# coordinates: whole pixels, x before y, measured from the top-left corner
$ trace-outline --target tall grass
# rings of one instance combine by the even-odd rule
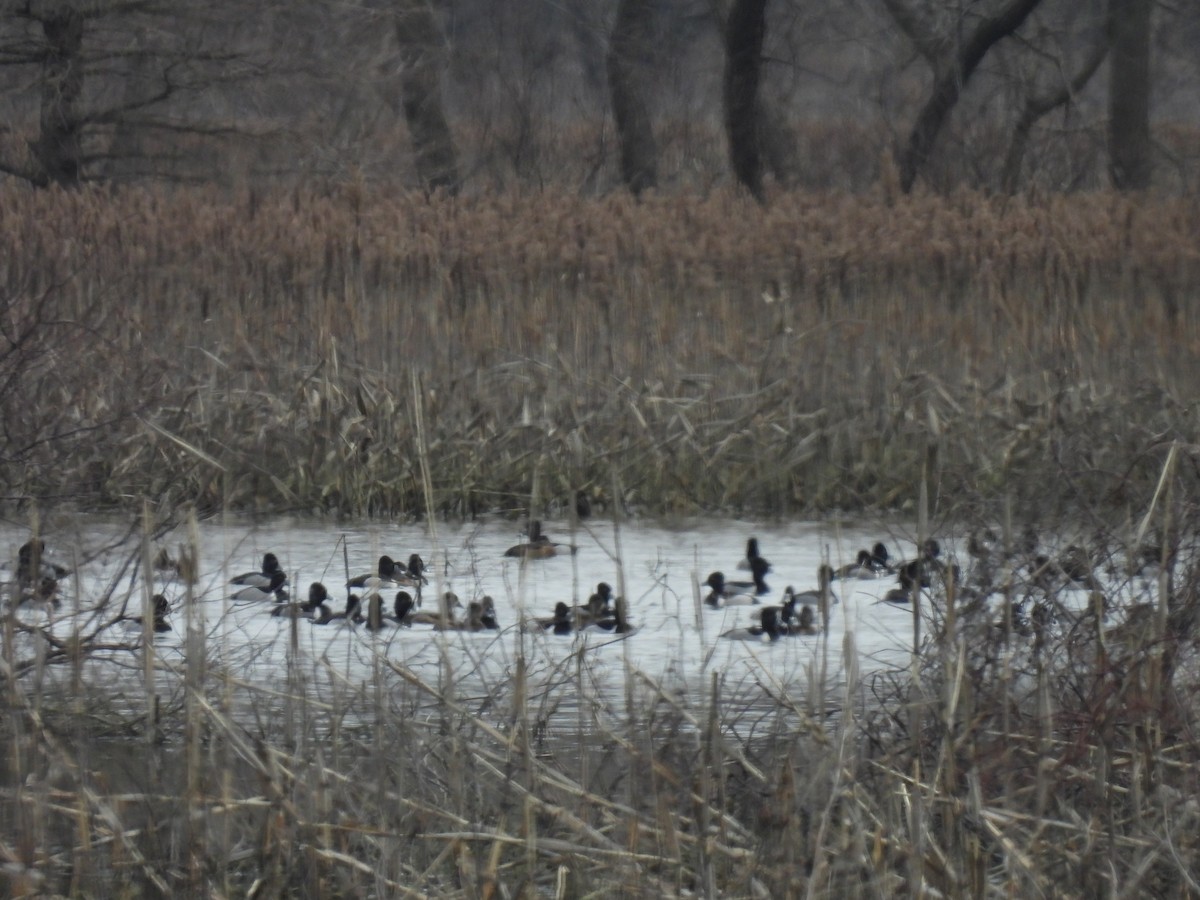
[[[3,409],[10,424],[1,472],[11,498],[70,495],[89,505],[120,504],[140,496],[253,509],[412,516],[423,511],[410,376],[420,376],[436,509],[453,515],[522,505],[540,465],[547,503],[566,502],[580,488],[603,500],[657,510],[742,509],[768,513],[893,506],[911,499],[932,452],[933,499],[966,491],[993,500],[1007,492],[1058,505],[1082,496],[1091,502],[1155,476],[1157,441],[1188,436],[1196,372],[1197,208],[1190,200],[1101,194],[1020,198],[781,194],[764,210],[732,193],[591,199],[559,194],[431,199],[361,184],[277,193],[196,189],[66,193],[6,188],[0,208],[0,292],[11,337]],[[623,497],[609,497],[614,464]]]

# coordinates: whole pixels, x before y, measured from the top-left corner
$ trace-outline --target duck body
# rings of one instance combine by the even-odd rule
[[[770,590],[765,581],[765,576],[770,566],[761,556],[751,560],[751,570],[754,580],[750,582],[738,581],[726,581],[722,571],[711,572],[705,583],[711,589],[704,602],[712,608],[740,605],[755,605],[759,603],[759,598]]]
[[[277,575],[283,574],[283,570],[275,554],[268,552],[264,556],[261,570],[243,573],[232,578],[229,583],[245,587],[272,588]],[[286,574],[282,580],[286,582]]]
[[[762,609],[759,614],[760,624],[732,629],[723,633],[720,637],[727,640],[749,641],[765,643],[772,643],[778,640],[787,633],[779,624],[777,607],[770,606]]]
[[[382,555],[379,559],[375,570],[355,576],[347,581],[347,588],[362,590],[362,589],[377,590],[383,587],[395,585],[398,572],[405,572],[404,566],[396,563],[389,555]]]
[[[152,597],[153,611],[152,631],[159,634],[172,631],[172,627],[167,620],[170,610],[170,603],[163,594],[157,594]],[[142,616],[134,616],[127,619],[131,626],[140,629],[144,621]]]
[[[230,596],[235,602],[261,602],[272,599],[276,602],[282,603],[287,601],[288,595],[284,586],[287,581],[287,575],[281,571],[274,573],[268,585],[264,586],[249,585],[243,587]]]
[[[540,521],[535,520],[530,523],[528,530],[529,541],[512,546],[505,551],[504,557],[528,559],[543,559],[557,556],[561,552],[567,552],[573,553],[578,549],[573,546],[555,543],[543,532]]]
[[[879,577],[883,572],[874,565],[873,558],[871,551],[862,548],[858,553],[855,562],[842,566],[833,572],[833,579],[874,579]]]
[[[312,619],[320,617],[322,607],[327,609],[328,595],[327,590],[321,582],[314,582],[310,584],[307,600],[300,603],[285,604],[281,603],[276,605],[271,611],[271,615],[275,617],[308,618]]]
[[[790,585],[785,591],[785,599],[790,598],[796,606],[820,606],[823,602],[830,606],[836,605],[840,602],[837,596],[830,588],[833,578],[833,570],[829,565],[823,564],[819,567],[817,575],[818,587],[802,591],[795,591]]]
[[[754,560],[762,558],[766,566],[763,573],[769,572],[771,568],[769,563],[761,555],[758,542],[756,537],[750,537],[747,542],[746,553],[745,558],[740,561],[737,565],[738,570],[748,570],[753,571],[754,567]]]

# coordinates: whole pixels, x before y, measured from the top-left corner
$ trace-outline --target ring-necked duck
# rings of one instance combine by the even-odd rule
[[[575,553],[577,548],[572,545],[559,544],[551,541],[543,531],[539,520],[532,520],[528,528],[528,542],[520,543],[509,548],[504,552],[506,557],[533,559],[549,558],[557,555],[561,552]]]
[[[738,570],[749,570],[753,571],[753,561],[756,559],[763,559],[760,553],[758,541],[756,537],[752,537],[747,540],[746,554],[744,559],[737,564]],[[770,564],[764,558],[765,568],[763,570],[764,574],[771,570]]]
[[[871,557],[870,562],[872,567],[880,574],[889,574],[895,571],[890,562],[890,554],[886,545],[882,542],[876,542],[871,551]]]
[[[287,581],[287,575],[281,571],[273,573],[269,582],[266,586],[246,586],[231,595],[231,599],[240,602],[255,602],[273,599],[278,603],[287,602],[288,594],[284,586]]]
[[[462,603],[456,594],[448,590],[443,596],[441,607],[437,612],[428,612],[424,611],[410,613],[406,620],[413,624],[424,624],[443,629],[454,627],[457,621],[456,610],[462,609]]]
[[[363,622],[362,610],[362,601],[358,594],[350,593],[347,598],[345,609],[339,612],[331,612],[327,605],[319,606],[318,615],[311,620],[314,625],[323,625],[331,623],[344,621],[354,625]]]
[[[170,610],[170,603],[163,594],[155,594],[152,599],[153,607],[153,631],[157,633],[171,632],[172,628],[167,620]],[[141,628],[143,621],[142,616],[134,616],[127,619],[131,626]]]
[[[881,571],[874,566],[872,552],[862,548],[857,555],[856,562],[847,564],[834,571],[833,577],[837,579],[871,579],[879,577]]]
[[[727,582],[721,572],[712,572],[704,582],[711,590],[705,598],[705,604],[713,608],[740,605],[755,605],[759,603],[758,597],[769,590],[763,579],[766,562],[760,557],[753,563],[755,582]]]
[[[771,606],[762,608],[759,614],[760,625],[754,625],[732,629],[720,635],[722,639],[745,641],[754,641],[766,643],[774,642],[786,634],[779,624],[777,607]]]
[[[397,573],[405,571],[404,567],[393,560],[390,556],[385,554],[380,557],[375,570],[357,575],[347,581],[347,588],[359,589],[370,588],[376,590],[382,587],[395,585]]]
[[[312,582],[309,588],[307,600],[299,603],[283,604],[277,604],[272,608],[271,615],[276,617],[317,618],[323,615],[322,608],[326,606],[329,599],[326,587],[320,582]]]
[[[549,631],[558,636],[563,636],[571,634],[575,630],[570,607],[564,602],[559,601],[556,605],[552,616],[535,619],[528,622],[525,631],[536,631],[540,630]]]
[[[45,558],[45,541],[41,539],[32,539],[21,546],[18,551],[17,576],[18,583],[24,588],[40,585],[48,578],[56,582],[70,573],[70,570]]]
[[[839,601],[838,596],[830,589],[833,578],[833,569],[827,564],[823,564],[818,568],[817,575],[818,587],[803,591],[795,591],[790,585],[785,591],[785,598],[790,596],[798,606],[810,605],[819,607],[823,601],[829,606],[837,605]]]
[[[277,575],[282,574],[282,569],[275,554],[269,552],[264,555],[261,571],[244,573],[233,578],[230,583],[243,586],[264,588],[271,587]],[[283,581],[287,581],[286,574]]]

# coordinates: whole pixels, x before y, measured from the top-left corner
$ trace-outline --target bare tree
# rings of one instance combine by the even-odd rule
[[[1028,96],[1014,126],[1006,154],[1001,178],[1004,192],[1014,193],[1019,185],[1022,165],[1032,129],[1040,119],[1068,103],[1081,92],[1102,64],[1108,53],[1109,43],[1106,35],[1101,34],[1095,42],[1076,72],[1067,81],[1062,81],[1042,91]]]
[[[726,56],[723,94],[725,122],[731,162],[736,178],[760,203],[764,202],[761,134],[764,127],[760,113],[759,90],[762,65],[762,53],[766,30],[765,16],[766,0],[734,0],[724,30]]]
[[[946,120],[961,96],[963,90],[985,56],[993,46],[1019,28],[1042,0],[1008,0],[975,18],[968,18],[965,14],[949,17],[949,21],[941,22],[919,10],[913,0],[883,0],[889,13],[933,69],[934,77],[932,88],[913,125],[899,159],[900,187],[906,192],[910,191],[929,158],[931,151]]]
[[[267,42],[252,29],[241,28],[244,9],[221,0],[182,9],[164,0],[95,0],[86,3],[27,0],[0,20],[0,62],[4,63],[0,89],[9,126],[0,137],[0,171],[42,187],[52,184],[69,186],[111,174],[115,153],[152,156],[160,163],[159,172],[178,171],[185,156],[195,160],[210,156],[215,142],[246,134],[212,104],[195,102],[222,86],[249,84],[267,71]]]
[[[396,30],[403,67],[401,75],[401,90],[404,115],[412,136],[418,176],[427,189],[444,188],[452,191],[457,189],[459,178],[453,139],[442,105],[440,75],[443,62],[442,43],[432,12],[425,0],[400,0],[396,12]]]
[[[1109,101],[1109,138],[1110,172],[1114,186],[1121,190],[1139,190],[1149,187],[1151,180],[1151,141],[1149,115],[1150,99],[1150,44],[1152,0],[1110,0],[1108,26],[1112,49],[1110,68]]]
[[[650,27],[654,6],[651,0],[620,0],[610,39],[606,61],[613,113],[619,140],[622,178],[628,189],[636,195],[657,185],[657,148],[650,116],[642,88],[639,65],[649,50]]]

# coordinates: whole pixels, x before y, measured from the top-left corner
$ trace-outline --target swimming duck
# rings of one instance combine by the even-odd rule
[[[277,574],[282,574],[282,569],[275,554],[269,552],[264,555],[261,571],[244,573],[231,579],[231,584],[252,587],[266,588],[271,586]],[[283,579],[286,583],[286,574]]]
[[[426,567],[421,556],[414,552],[409,559],[406,567],[396,563],[394,578],[397,583],[403,586],[414,587],[419,590],[422,585],[429,584],[425,575]]]
[[[756,559],[762,559],[759,549],[759,545],[756,537],[750,537],[747,542],[746,553],[745,558],[738,563],[737,568],[740,570],[749,570],[753,571],[753,561]],[[766,567],[764,573],[769,572],[771,568],[769,563],[764,560]]]
[[[243,587],[238,591],[231,595],[231,599],[240,602],[258,602],[273,599],[278,603],[287,602],[288,594],[284,586],[287,581],[286,573],[277,570],[271,577],[270,582],[265,586],[258,586],[252,585]]]
[[[488,630],[496,627],[493,607],[491,618],[492,625],[487,624],[488,618],[483,601],[471,601],[468,605],[465,619],[457,621],[452,619],[447,622],[434,624],[434,629],[439,630],[454,630],[476,632]]]
[[[911,604],[916,586],[916,568],[905,565],[896,570],[898,586],[890,589],[880,598],[880,602],[899,605]]]
[[[790,596],[796,606],[820,606],[823,601],[830,606],[837,605],[839,601],[837,596],[831,589],[831,583],[833,579],[833,569],[827,564],[822,564],[818,569],[817,575],[818,587],[811,589],[797,592],[789,585],[785,590],[784,596],[785,600]]]
[[[812,605],[803,605],[800,610],[799,615],[790,622],[787,627],[787,634],[793,636],[806,636],[818,634],[820,629],[815,620],[816,614]]]
[[[19,584],[25,589],[36,585],[40,588],[48,578],[55,582],[69,574],[71,570],[45,559],[45,541],[41,539],[32,539],[21,546],[18,551],[17,578]]]
[[[281,603],[276,605],[272,608],[271,615],[275,617],[318,618],[323,615],[322,609],[328,610],[326,605],[329,599],[326,587],[321,582],[312,582],[309,587],[308,598],[305,602],[288,604]]]
[[[456,610],[462,609],[462,603],[456,594],[448,590],[443,596],[441,608],[438,612],[412,612],[405,618],[409,623],[431,625],[438,629],[454,628],[457,621]]]
[[[480,599],[481,609],[480,622],[486,630],[499,630],[498,620],[496,615],[495,602],[493,598],[489,595],[485,595]]]
[[[155,594],[152,599],[153,607],[153,631],[157,633],[163,633],[171,631],[172,627],[167,621],[167,617],[170,611],[169,601],[161,594]],[[135,626],[140,629],[144,620],[141,616],[128,617],[131,627]]]
[[[941,551],[940,544],[935,539],[929,538],[924,541],[916,558],[900,564],[896,569],[897,573],[903,571],[914,585],[919,581],[920,587],[930,587],[932,573],[944,571],[944,564],[940,559]]]
[[[874,565],[872,552],[862,548],[858,553],[856,562],[847,564],[834,571],[833,578],[838,579],[871,579],[879,577],[881,571]]]
[[[313,625],[325,625],[334,622],[347,622],[351,624],[358,624],[364,621],[361,610],[362,602],[358,594],[350,593],[347,598],[345,610],[338,612],[331,612],[327,605],[323,605],[318,608],[318,613],[312,620]]]
[[[596,591],[590,596],[586,605],[575,607],[571,612],[573,622],[580,628],[595,624],[607,623],[610,619],[615,624],[616,613],[612,606],[613,598],[611,586],[604,582],[599,582]]]
[[[576,552],[576,547],[552,542],[546,534],[542,532],[540,521],[534,520],[529,523],[528,533],[529,541],[515,545],[507,549],[504,555],[508,557],[531,559],[540,559],[552,557],[567,549],[572,553]]]
[[[394,617],[397,623],[401,625],[408,626],[412,624],[410,617],[415,605],[414,598],[406,591],[401,590],[396,594],[394,602]]]
[[[872,549],[870,563],[873,568],[880,574],[889,574],[895,571],[890,562],[890,554],[886,546],[883,542],[876,542]]]
[[[368,588],[376,590],[381,587],[395,585],[398,572],[406,572],[403,566],[398,564],[387,554],[380,556],[375,571],[360,574],[350,579],[347,583],[347,588],[360,589]]]
[[[759,602],[758,597],[770,592],[764,578],[770,566],[765,559],[759,556],[751,560],[752,582],[738,581],[726,581],[723,574],[719,571],[710,573],[705,583],[711,590],[704,600],[708,605],[717,608],[733,605],[754,605]]]
[[[727,640],[754,641],[766,643],[774,642],[787,633],[779,624],[777,607],[769,606],[762,609],[759,614],[760,624],[732,629],[721,634],[720,637]]]
[[[570,635],[574,629],[574,625],[571,613],[571,609],[565,602],[559,601],[556,605],[552,616],[535,619],[528,622],[525,630],[534,631],[540,630],[549,631],[558,636]]]

